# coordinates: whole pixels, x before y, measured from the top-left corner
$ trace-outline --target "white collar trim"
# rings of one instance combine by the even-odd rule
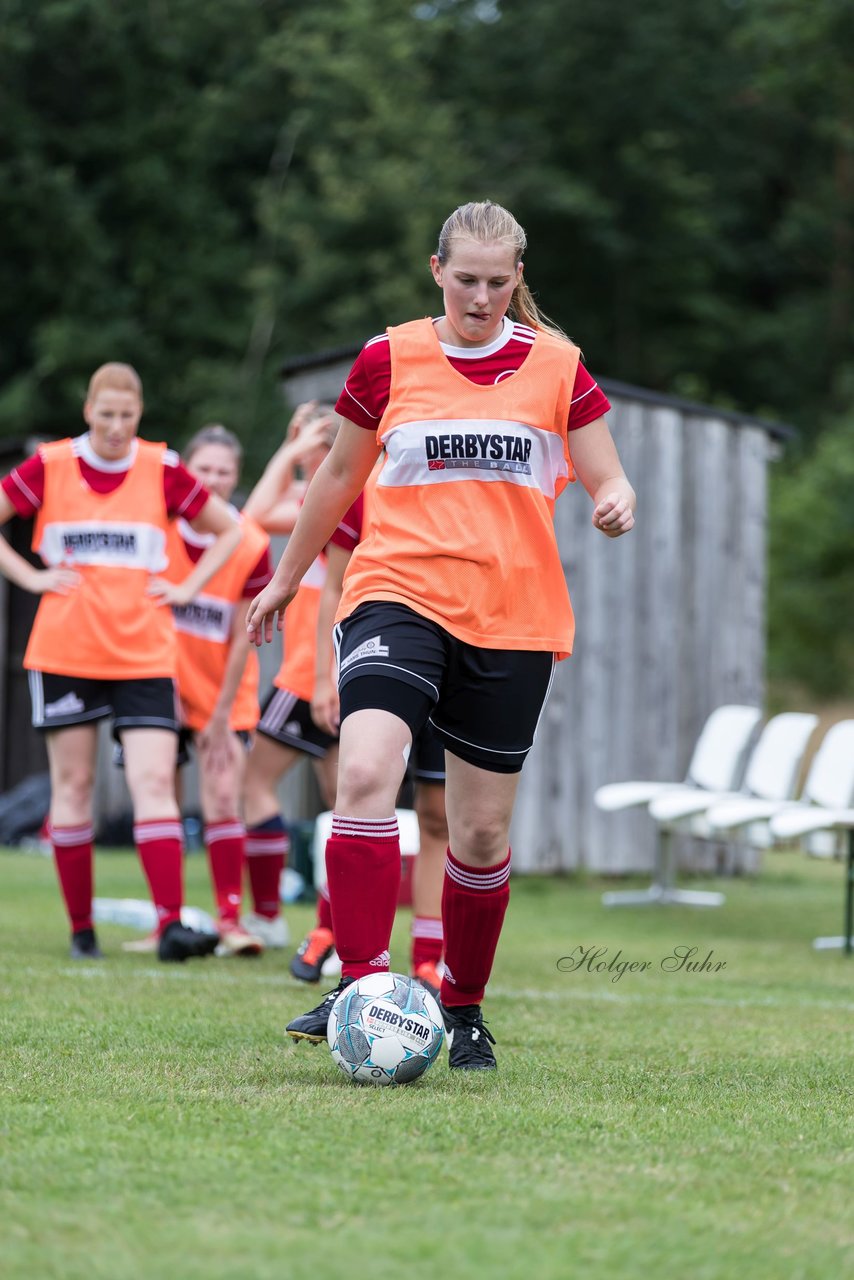
[[[502,322],[502,328],[496,339],[484,346],[470,347],[460,347],[440,342],[441,349],[446,356],[451,359],[477,359],[491,355],[502,349],[510,340],[513,334],[514,323],[505,315]],[[433,320],[434,325],[444,316]]]
[[[97,455],[92,446],[88,432],[73,439],[73,447],[75,455],[85,461],[87,465],[96,470],[107,473],[122,473],[128,471],[136,460],[138,449],[138,441],[136,437],[132,442],[130,451],[125,458],[116,460],[107,460]]]

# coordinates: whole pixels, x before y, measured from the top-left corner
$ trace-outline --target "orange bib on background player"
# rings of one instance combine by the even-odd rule
[[[109,680],[176,676],[176,643],[171,611],[145,593],[152,576],[166,569],[166,537],[169,524],[163,482],[163,444],[136,439],[136,456],[119,487],[106,494],[95,492],[83,481],[70,439],[41,446],[39,452],[44,464],[44,500],[34,522],[32,547],[49,567],[69,566],[80,573],[81,583],[66,595],[50,592],[41,597],[24,660],[25,668],[50,673]]]
[[[235,608],[242,598],[247,579],[270,542],[266,534],[252,519],[239,515],[242,538],[236,550],[195,599],[172,610],[178,635],[178,657],[177,680],[184,724],[194,730],[201,730],[207,725],[220,693],[230,649]],[[259,670],[256,652],[250,649],[242,679],[232,706],[228,725],[233,730],[254,730],[260,715],[258,701]],[[195,566],[186,548],[185,537],[204,544],[183,520],[174,523],[170,529],[167,545],[169,564],[163,576],[174,582],[181,582]]]
[[[387,453],[372,496],[370,523],[348,566],[338,620],[348,616],[364,600],[396,601],[433,620],[462,641],[484,648],[552,651],[561,659],[571,652],[575,622],[553,528],[554,501],[574,475],[567,440],[567,419],[579,356],[577,346],[541,331],[518,371],[491,387],[472,383],[448,362],[430,319],[390,328],[391,378],[389,402],[376,434]]]
[[[314,692],[318,617],[321,593],[326,577],[326,557],[322,552],[305,573],[295,597],[284,613],[283,660],[274,681],[276,687],[296,694],[298,698],[310,703]]]

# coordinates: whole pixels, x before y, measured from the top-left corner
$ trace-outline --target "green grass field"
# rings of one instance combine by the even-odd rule
[[[601,908],[599,883],[517,878],[487,1008],[501,1070],[486,1077],[450,1076],[443,1058],[417,1085],[395,1090],[356,1087],[334,1068],[326,1050],[285,1043],[281,1028],[315,993],[289,979],[286,952],[253,961],[209,960],[171,967],[118,950],[127,929],[101,926],[106,962],[81,966],[67,960],[66,928],[49,860],[2,852],[0,910],[0,1273],[7,1279],[117,1280],[164,1276],[197,1279],[497,1277],[501,1280],[736,1280],[822,1280],[854,1274],[854,1035],[854,959],[811,950],[812,936],[841,931],[842,868],[788,854],[770,855],[758,879],[729,882],[723,910]],[[97,891],[104,896],[144,896],[134,856],[100,854]],[[595,944],[650,967],[632,972],[560,971],[558,959]],[[678,946],[693,946],[721,970],[665,972],[660,964]],[[188,902],[211,907],[203,859],[188,862]],[[408,917],[402,912],[392,952],[397,968],[406,967]],[[312,919],[308,906],[288,910],[295,939]]]

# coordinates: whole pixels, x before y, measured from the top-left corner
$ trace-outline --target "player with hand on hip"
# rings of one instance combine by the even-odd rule
[[[182,827],[175,792],[175,765],[179,725],[176,704],[176,637],[170,606],[190,601],[226,561],[238,545],[241,531],[224,504],[187,473],[172,450],[136,436],[143,406],[141,380],[131,366],[114,362],[100,367],[91,379],[83,410],[88,433],[46,445],[2,480],[0,524],[15,514],[34,518],[33,547],[47,567],[37,570],[0,537],[0,572],[25,590],[42,596],[23,663],[29,672],[34,726],[45,733],[51,779],[50,838],[72,932],[71,956],[96,960],[101,954],[93,927],[93,797],[98,720],[113,716],[113,733],[122,744],[134,816],[134,837],[158,917],[158,958],[169,962],[209,954],[217,938],[185,928],[179,920],[183,897]],[[182,583],[171,583],[161,576],[167,564],[166,544],[170,521],[181,517],[214,540]]]

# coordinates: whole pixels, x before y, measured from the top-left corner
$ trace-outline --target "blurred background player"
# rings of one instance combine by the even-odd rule
[[[310,703],[313,692],[318,601],[325,574],[325,555],[321,553],[306,573],[283,635],[283,658],[272,689],[264,703],[247,764],[244,788],[247,864],[254,909],[243,916],[243,927],[271,948],[285,948],[289,936],[280,905],[280,879],[287,860],[289,840],[280,809],[277,787],[284,775],[307,755],[312,761],[323,803],[330,808],[334,795],[337,748],[335,737],[318,729],[311,718]],[[283,443],[271,459],[245,505],[243,511],[269,534],[289,534],[294,527],[307,486],[331,447],[336,433],[336,419],[330,406],[307,402],[296,409]]]
[[[427,721],[415,738],[407,769],[407,780],[414,784],[413,803],[419,826],[419,850],[412,867],[412,907],[410,972],[432,995],[439,996],[443,942],[441,903],[448,833],[444,796],[445,770],[444,746]],[[377,473],[376,469],[359,497],[341,523],[327,548],[326,576],[318,612],[317,656],[312,716],[320,728],[337,736],[340,724],[340,708],[332,645],[333,626],[343,589],[344,576],[355,546],[361,541]],[[317,923],[291,961],[291,974],[305,981],[318,981],[335,942],[327,886],[319,894]]]
[[[183,892],[182,830],[174,783],[178,729],[175,686],[177,647],[170,605],[186,603],[196,595],[239,545],[240,530],[224,503],[187,472],[171,449],[136,437],[143,408],[141,380],[133,367],[111,362],[97,369],[90,382],[83,410],[88,433],[46,445],[2,480],[0,524],[14,515],[34,518],[33,547],[48,567],[39,571],[0,538],[0,571],[18,586],[41,597],[23,664],[29,670],[34,726],[45,733],[51,781],[50,840],[72,932],[71,957],[89,959],[101,958],[92,920],[94,815],[92,803],[99,720],[112,715],[114,736],[122,743],[134,817],[134,838],[158,917],[158,956],[166,962],[210,953],[217,938],[185,928],[180,921]],[[183,582],[173,584],[158,576],[167,567],[166,544],[170,521],[180,517],[214,540]]]
[[[172,607],[178,638],[178,686],[182,728],[179,761],[186,760],[190,739],[196,746],[203,833],[216,905],[219,956],[256,955],[263,951],[263,941],[239,924],[245,851],[245,830],[241,815],[241,799],[247,749],[259,717],[257,654],[250,650],[244,622],[249,601],[269,580],[272,572],[268,537],[259,525],[230,506],[231,513],[240,522],[241,541],[236,551],[209,581],[204,591],[188,603]],[[211,492],[228,504],[239,481],[242,447],[236,436],[222,425],[208,425],[196,433],[182,451],[184,466]],[[210,535],[197,532],[183,517],[169,527],[167,579],[179,582],[193,570],[211,541]],[[127,950],[153,950],[154,938],[124,944]]]

